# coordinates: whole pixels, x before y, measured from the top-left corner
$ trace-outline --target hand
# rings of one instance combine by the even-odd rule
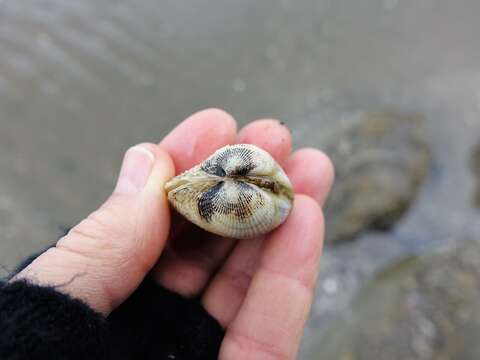
[[[227,359],[266,358],[295,358],[313,297],[324,232],[321,205],[325,200],[333,179],[332,165],[325,155],[315,149],[302,149],[291,154],[291,138],[288,129],[275,120],[259,120],[249,124],[237,134],[235,120],[221,110],[210,109],[194,114],[178,126],[158,144],[140,144],[127,151],[114,192],[103,205],[75,227],[52,248],[42,254],[12,280],[27,279],[38,284],[59,285],[59,290],[84,301],[94,309],[106,316],[134,292],[147,274],[151,272],[158,282],[174,291],[186,296],[202,295],[203,306],[226,328],[226,334],[218,357]],[[239,241],[219,237],[205,232],[180,218],[171,220],[169,206],[163,187],[168,179],[198,163],[220,147],[236,142],[254,144],[266,150],[282,165],[292,182],[296,193],[293,209],[286,222],[270,234],[256,239]]]

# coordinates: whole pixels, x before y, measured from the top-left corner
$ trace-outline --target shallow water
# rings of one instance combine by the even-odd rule
[[[241,124],[260,117],[278,117],[293,130],[296,147],[307,145],[320,146],[329,132],[357,111],[391,108],[402,111],[419,113],[426,118],[434,164],[413,208],[391,233],[368,234],[353,242],[325,250],[318,294],[302,351],[302,359],[316,358],[310,351],[321,332],[340,316],[348,316],[350,298],[372,273],[395,259],[411,253],[429,252],[478,230],[478,214],[472,207],[473,180],[468,168],[468,152],[480,136],[480,48],[478,42],[480,3],[474,0],[451,1],[447,0],[374,0],[358,1],[336,0],[227,1],[209,0],[190,4],[171,1],[138,0],[134,2],[115,0],[73,2],[65,0],[0,0],[0,192],[0,263],[11,268],[19,259],[53,241],[61,233],[61,227],[76,223],[97,206],[110,193],[124,149],[139,141],[157,141],[177,123],[193,111],[210,106],[221,107],[231,112]]]

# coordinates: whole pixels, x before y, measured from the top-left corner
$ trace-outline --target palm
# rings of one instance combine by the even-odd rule
[[[238,241],[209,234],[174,215],[168,246],[155,269],[156,280],[173,290],[188,296],[200,295],[205,308],[226,328],[226,335],[220,353],[220,358],[294,358],[299,344],[302,331],[311,303],[323,238],[323,228],[322,213],[317,201],[321,204],[325,198],[332,181],[333,174],[330,162],[323,154],[315,150],[305,149],[290,154],[291,140],[289,130],[274,120],[256,121],[242,129],[237,135],[234,123],[224,112],[209,110],[194,115],[175,129],[159,144],[172,155],[178,173],[198,163],[218,148],[231,143],[252,143],[265,149],[283,166],[292,182],[297,194],[292,212],[285,224],[267,236],[250,240]]]

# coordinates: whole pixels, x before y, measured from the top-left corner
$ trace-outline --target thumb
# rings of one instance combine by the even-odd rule
[[[155,144],[142,144],[133,147],[126,152],[115,190],[108,200],[97,210],[76,226],[53,247],[42,254],[11,280],[25,279],[37,284],[55,286],[58,290],[84,301],[97,311],[107,315],[133,292],[150,270],[162,252],[169,232],[170,222],[168,203],[163,189],[166,181],[174,175],[174,165],[168,154]]]

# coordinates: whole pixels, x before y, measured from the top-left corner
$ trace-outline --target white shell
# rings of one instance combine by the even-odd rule
[[[267,233],[275,228],[285,221],[291,209],[293,200],[293,191],[290,181],[282,169],[267,152],[253,145],[247,144],[239,144],[222,147],[200,164],[170,180],[165,186],[169,201],[175,209],[193,223],[210,232],[227,237],[238,238],[250,238]]]

